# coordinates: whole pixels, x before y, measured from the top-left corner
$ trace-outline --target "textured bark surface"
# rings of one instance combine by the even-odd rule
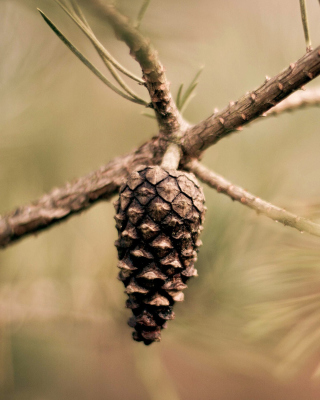
[[[155,144],[158,140],[153,140],[127,156],[119,157],[100,169],[62,187],[53,190],[35,202],[17,209],[13,212],[5,215],[0,218],[0,247],[4,247],[15,242],[22,237],[37,232],[86,209],[99,200],[107,200],[117,193],[120,186],[135,166],[142,164],[150,164],[157,163],[157,156],[153,157],[150,155],[157,154],[154,147],[159,148]]]
[[[320,46],[313,51],[307,53],[295,63],[291,63],[289,67],[282,72],[272,78],[266,78],[266,82],[258,88],[248,93],[235,102],[231,102],[225,109],[190,128],[183,137],[183,149],[185,153],[190,156],[197,157],[206,149],[217,142],[224,137],[235,131],[265,113],[292,93],[297,90],[320,74]]]
[[[98,0],[94,0],[93,3],[98,10],[106,17],[111,25],[114,29],[118,39],[124,41],[130,49],[130,54],[140,65],[143,75],[151,100],[151,105],[155,112],[160,129],[160,133],[166,135],[170,135],[183,129],[186,129],[187,124],[183,119],[176,106],[173,100],[163,66],[158,58],[158,54],[152,46],[149,39],[145,38],[140,31],[133,26],[128,18],[119,13],[113,5],[105,4]]]
[[[285,70],[271,79],[267,78],[265,83],[257,89],[243,96],[236,102],[230,102],[229,106],[222,111],[191,127],[184,122],[172,99],[162,65],[159,60],[156,52],[151,46],[148,40],[130,23],[129,19],[117,11],[112,5],[104,4],[98,0],[91,1],[110,22],[119,38],[129,46],[131,54],[140,64],[157,118],[159,126],[159,135],[157,139],[153,139],[129,155],[118,158],[108,164],[97,171],[55,190],[33,203],[20,208],[0,217],[0,247],[4,247],[31,233],[36,233],[89,207],[97,201],[108,198],[118,191],[119,186],[137,164],[146,164],[159,165],[167,145],[171,141],[180,145],[183,153],[180,163],[180,169],[184,168],[192,159],[200,157],[203,151],[227,135],[238,130],[258,117],[264,115],[272,115],[276,105],[293,92],[298,90],[303,85],[320,74],[320,47],[306,54],[296,62],[292,64]],[[304,102],[298,102],[296,108]]]
[[[116,243],[119,259],[119,279],[123,282],[129,297],[126,304],[127,308],[132,309],[133,317],[129,319],[129,325],[134,328],[133,339],[149,344],[161,340],[161,330],[166,327],[166,321],[174,318],[172,307],[176,301],[183,301],[184,297],[182,290],[186,288],[186,283],[189,278],[198,274],[193,265],[196,260],[197,250],[201,243],[199,239],[205,212],[203,192],[193,174],[175,170],[166,170],[161,167],[150,167],[142,166],[130,175],[126,183],[121,187],[119,199],[115,204],[116,214],[115,218],[119,236]]]
[[[232,199],[254,210],[258,213],[266,216],[277,222],[282,223],[283,225],[292,227],[302,232],[307,232],[312,235],[320,237],[320,225],[300,216],[294,214],[284,209],[267,202],[238,186],[230,182],[223,177],[210,170],[197,161],[194,160],[185,167],[190,171],[194,173],[199,179],[210,187],[215,189],[220,193],[226,194]]]

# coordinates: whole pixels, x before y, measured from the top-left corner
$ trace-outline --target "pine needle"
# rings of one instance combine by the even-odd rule
[[[197,80],[202,72],[204,67],[202,66],[196,74],[186,90],[185,93],[182,98],[181,103],[181,109],[185,103],[194,91],[198,84],[198,82]]]
[[[184,84],[182,83],[179,87],[177,95],[176,104],[179,111],[181,108],[181,97]]]
[[[137,28],[139,28],[143,18],[146,12],[151,0],[144,0],[142,5],[138,14],[137,20],[135,26]]]
[[[71,5],[74,11],[81,21],[88,27],[89,27],[89,24],[88,24],[84,15],[77,2],[78,1],[72,0],[70,0]]]
[[[186,109],[192,100],[196,95],[193,93],[191,93],[185,101],[180,109],[181,114],[183,114]],[[196,84],[195,87],[197,86]]]
[[[311,42],[309,30],[307,13],[306,6],[306,1],[304,0],[300,0],[300,5],[301,15],[304,33],[306,46],[307,52],[311,50]]]
[[[116,60],[104,47],[98,40],[93,33],[82,12],[80,8],[77,4],[76,1],[72,0],[72,5],[74,9],[76,14],[73,14],[64,3],[60,0],[54,0],[80,28],[86,35],[91,41],[99,52],[101,52],[108,61],[116,68],[125,75],[134,80],[140,84],[146,83],[140,78],[135,75],[129,71]]]
[[[203,70],[203,65],[198,71],[192,81],[191,81],[184,94],[182,96],[183,84],[180,85],[178,90],[176,103],[178,110],[182,113],[187,107],[190,102],[194,97],[194,91],[198,84],[198,79]]]
[[[140,114],[148,118],[155,119],[156,119],[155,115],[154,114],[150,114],[146,112],[143,112]]]
[[[80,8],[75,0],[71,0],[72,5],[76,14],[76,15],[63,4],[61,4],[61,0],[55,0],[57,3],[67,14],[78,26],[85,34],[89,39],[97,51],[100,57],[110,72],[113,77],[124,90],[131,96],[135,99],[139,101],[144,101],[132,90],[128,86],[122,79],[113,66],[116,61],[98,40],[95,36],[93,32],[85,18]]]
[[[81,61],[105,84],[112,90],[118,94],[122,97],[135,103],[140,104],[147,105],[148,103],[142,100],[135,99],[121,91],[115,86],[95,67],[62,33],[44,13],[39,9],[38,10],[45,21],[53,31],[59,38],[79,59]]]

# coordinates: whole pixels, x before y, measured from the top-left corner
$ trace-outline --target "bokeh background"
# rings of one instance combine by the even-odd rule
[[[27,238],[0,252],[0,398],[7,400],[187,400],[196,399],[209,400],[320,399],[320,284],[319,239],[276,223],[205,187],[208,210],[197,267],[200,277],[190,282],[185,302],[176,306],[176,319],[163,334],[163,342],[147,347],[132,341],[122,284],[117,279],[114,220],[112,202],[104,202],[38,235]],[[45,192],[83,175],[141,144],[157,132],[155,121],[142,115],[142,107],[128,102],[110,91],[70,53],[43,21],[35,8],[40,7],[99,68],[104,68],[88,41],[74,24],[52,0],[0,0],[0,214],[38,198]],[[152,1],[141,28],[152,40],[166,69],[174,96],[181,82],[189,83],[201,65],[205,65],[195,98],[185,112],[185,117],[194,124],[262,83],[266,75],[272,76],[303,55],[305,48],[298,0],[198,0]],[[260,197],[320,223],[320,124],[319,109],[313,108],[255,122],[242,132],[231,136],[209,149],[203,159],[204,164]],[[119,61],[139,75],[139,68],[130,57],[124,44],[116,40],[111,29],[87,1],[81,1],[84,11],[97,36]],[[307,2],[314,47],[320,42],[320,7],[316,0]],[[137,14],[142,0],[118,0],[119,7],[133,19]],[[138,86],[137,91],[147,100],[147,93]],[[307,87],[319,85],[317,79]]]

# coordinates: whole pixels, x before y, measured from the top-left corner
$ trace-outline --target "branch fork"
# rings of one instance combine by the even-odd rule
[[[276,221],[316,236],[320,236],[320,225],[275,206],[255,196],[201,165],[198,159],[207,148],[261,116],[267,117],[309,106],[320,106],[320,89],[316,88],[303,92],[299,91],[305,84],[314,79],[320,74],[320,47],[306,53],[302,58],[290,64],[288,68],[272,78],[268,78],[260,87],[244,95],[237,102],[232,102],[223,110],[192,126],[183,119],[181,112],[186,99],[181,96],[182,85],[179,89],[176,105],[170,92],[164,68],[149,41],[138,29],[150,0],[145,0],[135,26],[111,4],[103,4],[98,0],[91,0],[113,27],[117,37],[128,45],[131,54],[141,66],[142,78],[136,77],[117,63],[96,38],[77,4],[75,0],[70,0],[70,7],[63,0],[55,0],[88,37],[121,89],[115,88],[123,97],[141,105],[153,108],[159,127],[159,132],[157,136],[129,154],[115,159],[105,166],[94,172],[47,194],[35,202],[13,211],[0,217],[0,247],[5,247],[33,233],[37,233],[90,207],[100,200],[109,200],[117,191],[132,169],[139,165],[161,165],[165,168],[172,169],[182,168],[191,171],[202,181],[214,189]],[[65,37],[48,18],[41,12],[44,19],[64,43],[106,84],[114,90],[115,86],[86,59]],[[120,78],[118,71],[125,74],[138,83],[146,86],[150,98],[149,102],[139,98]],[[194,89],[199,72],[186,91],[190,95]],[[286,99],[293,92],[297,93]]]

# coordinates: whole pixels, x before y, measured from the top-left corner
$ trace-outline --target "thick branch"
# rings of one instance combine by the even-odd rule
[[[237,102],[228,104],[230,105],[222,111],[197,124],[189,129],[183,139],[183,146],[184,152],[190,156],[198,157],[205,149],[214,144],[222,138],[237,130],[263,114],[279,103],[293,92],[297,90],[320,74],[320,46],[316,49],[306,54],[295,63],[293,63],[285,70],[271,79],[267,78],[265,83],[257,89],[240,98]]]
[[[234,185],[221,176],[210,170],[194,159],[186,165],[186,168],[194,173],[199,179],[218,191],[227,195],[233,199],[270,218],[287,226],[293,227],[301,232],[307,232],[315,236],[320,237],[320,225],[317,224],[307,219],[300,217],[261,199],[257,197],[238,186]]]
[[[187,123],[183,119],[176,106],[172,98],[169,88],[169,83],[164,72],[164,68],[159,59],[157,53],[151,45],[149,39],[145,38],[139,30],[133,26],[127,17],[123,15],[111,4],[104,4],[99,0],[92,1],[99,10],[108,20],[114,29],[116,34],[117,38],[125,42],[129,48],[133,58],[137,60],[141,67],[148,91],[151,99],[152,107],[154,108],[160,128],[160,132],[166,135],[170,135],[187,127]]]
[[[126,156],[117,158],[105,166],[94,172],[60,188],[57,188],[31,204],[21,207],[12,212],[0,217],[0,247],[5,247],[10,244],[27,235],[43,230],[88,208],[100,200],[109,200],[117,191],[124,180],[134,167],[141,164],[146,165],[158,162],[160,161],[153,156],[156,152],[154,148],[156,141],[154,140],[144,145],[136,151]]]

